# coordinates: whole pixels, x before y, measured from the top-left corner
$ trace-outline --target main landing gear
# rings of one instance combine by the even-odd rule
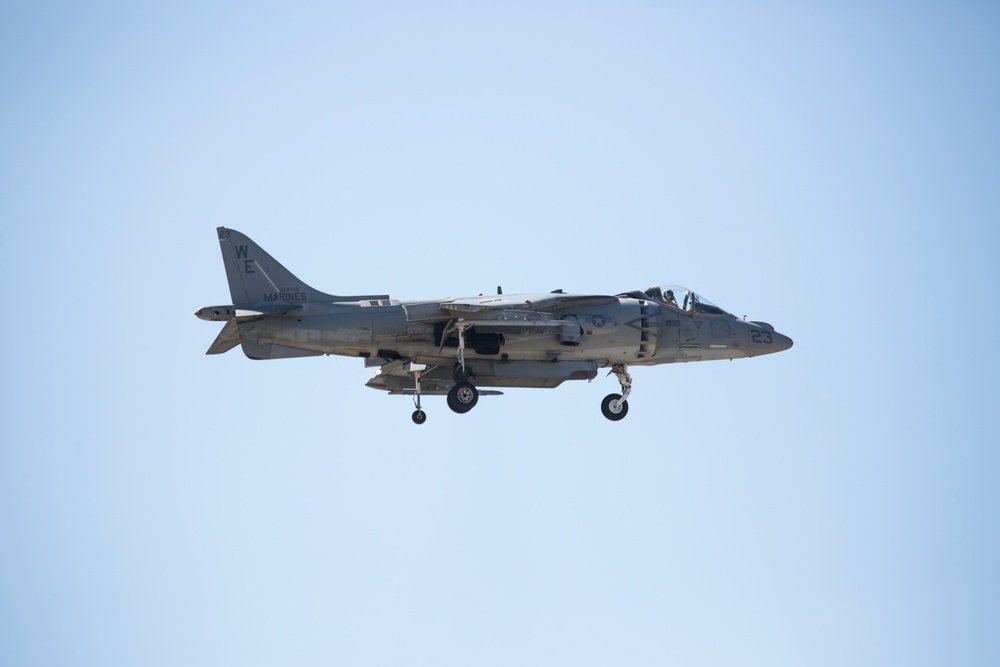
[[[455,366],[453,373],[455,384],[449,391],[447,395],[447,403],[450,409],[456,413],[461,414],[467,413],[478,403],[479,393],[476,387],[468,381],[472,374],[461,364]],[[408,371],[414,375],[415,385],[415,392],[414,401],[416,409],[412,414],[412,419],[414,423],[419,425],[425,423],[427,418],[421,407],[421,397],[420,374],[427,369],[426,365],[412,364]]]
[[[458,352],[458,361],[453,369],[454,386],[447,393],[447,403],[450,409],[459,414],[467,413],[478,403],[479,393],[475,386],[469,382],[472,375],[465,362],[465,332],[468,325],[459,320],[456,324],[459,339]],[[428,369],[428,365],[411,363],[406,366],[406,371],[414,375],[415,385],[415,411],[412,415],[412,420],[417,424],[423,424],[426,420],[426,415],[421,408],[420,374]]]
[[[463,414],[468,412],[477,404],[479,397],[478,390],[471,383],[465,382],[460,382],[453,387],[448,393],[447,398],[447,402],[450,409],[459,414]]]
[[[627,399],[631,392],[631,376],[627,373],[627,364],[614,364],[609,374],[614,373],[617,377],[622,388],[622,394],[611,393],[602,400],[601,409],[604,416],[608,419],[614,421],[618,421],[624,418],[628,412],[628,406]]]
[[[470,383],[471,373],[464,363],[464,354],[463,357],[453,370],[453,377],[456,383],[448,393],[447,398],[447,403],[450,409],[459,414],[468,413],[477,403],[480,396],[475,386]],[[464,346],[460,348],[460,352],[464,352]]]

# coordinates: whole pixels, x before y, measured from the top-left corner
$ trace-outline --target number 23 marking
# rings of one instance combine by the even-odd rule
[[[772,344],[772,337],[770,331],[763,331],[755,329],[751,329],[751,338],[753,342],[759,343]]]

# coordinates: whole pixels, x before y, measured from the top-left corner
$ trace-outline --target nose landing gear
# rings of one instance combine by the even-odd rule
[[[609,375],[614,372],[622,388],[622,394],[610,394],[603,399],[601,405],[601,409],[604,416],[608,419],[614,421],[618,421],[624,418],[628,412],[628,406],[627,399],[631,392],[631,376],[627,373],[627,364],[614,364]]]

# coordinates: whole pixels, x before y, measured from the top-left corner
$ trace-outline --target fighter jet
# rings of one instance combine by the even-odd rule
[[[462,415],[476,406],[480,396],[500,395],[499,387],[555,388],[567,380],[592,380],[606,367],[616,376],[622,391],[605,396],[600,407],[604,417],[615,422],[626,417],[632,385],[628,367],[752,357],[791,349],[793,341],[766,322],[741,320],[687,288],[667,285],[606,295],[566,293],[562,290],[533,294],[497,294],[415,301],[396,300],[385,294],[339,296],[321,292],[305,284],[244,234],[221,226],[217,230],[233,304],[200,308],[194,315],[204,320],[226,322],[207,354],[222,354],[239,344],[250,359],[276,359],[328,355],[358,357],[377,371],[366,386],[414,398],[413,423],[423,424],[427,418],[420,401],[423,396],[444,395],[451,410]]]

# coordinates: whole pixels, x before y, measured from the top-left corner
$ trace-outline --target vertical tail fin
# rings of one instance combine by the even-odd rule
[[[234,306],[244,306],[266,303],[277,303],[351,301],[366,299],[389,299],[385,295],[343,297],[329,294],[316,290],[299,279],[248,237],[235,230],[219,227],[217,231]]]

